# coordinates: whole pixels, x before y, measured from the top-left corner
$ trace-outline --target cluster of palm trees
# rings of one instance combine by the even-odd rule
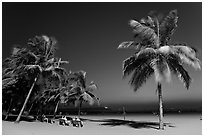
[[[132,74],[132,78],[130,80],[130,84],[134,87],[134,91],[137,91],[146,81],[150,76],[155,75],[155,79],[157,83],[157,87],[156,91],[158,91],[159,105],[159,123],[160,129],[164,129],[163,118],[162,95],[162,81],[166,80],[169,81],[171,80],[171,73],[177,75],[179,79],[183,82],[186,88],[188,89],[191,81],[191,79],[188,73],[182,65],[185,64],[190,65],[196,69],[200,69],[200,61],[196,56],[197,51],[193,48],[190,47],[185,44],[174,44],[170,43],[172,35],[177,27],[178,16],[177,15],[177,10],[172,10],[166,17],[162,17],[161,14],[157,14],[156,12],[151,12],[147,18],[143,18],[139,21],[133,20],[130,21],[129,24],[133,30],[135,40],[123,42],[119,45],[118,49],[124,48],[128,49],[132,49],[136,52],[131,56],[123,61],[123,76],[125,77]]]
[[[43,36],[36,36],[33,38],[28,40],[28,42],[25,48],[17,47],[19,46],[14,47],[12,51],[11,56],[7,58],[3,61],[2,78],[2,95],[3,111],[6,111],[6,115],[5,119],[7,119],[9,114],[12,110],[16,110],[19,114],[15,122],[19,122],[21,117],[26,111],[28,116],[32,109],[36,112],[36,115],[42,115],[44,110],[50,106],[55,106],[54,113],[54,118],[58,108],[59,103],[68,103],[73,102],[77,106],[79,106],[79,115],[82,102],[88,102],[91,106],[95,100],[99,100],[92,92],[97,89],[96,85],[93,81],[88,87],[86,84],[86,72],[82,71],[74,72],[68,71],[61,66],[70,63],[67,61],[62,61],[62,59],[55,56],[55,52],[57,48],[57,41],[53,37]]]

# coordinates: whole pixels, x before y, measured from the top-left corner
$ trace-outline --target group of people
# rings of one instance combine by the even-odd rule
[[[61,116],[63,117],[59,118],[59,120],[58,124],[64,126],[69,126],[73,125],[73,127],[83,127],[83,122],[77,117],[76,117],[72,119],[67,119],[67,117],[65,116]],[[44,122],[51,123],[51,124],[55,123],[55,120],[47,118],[44,114],[42,117],[42,121]]]

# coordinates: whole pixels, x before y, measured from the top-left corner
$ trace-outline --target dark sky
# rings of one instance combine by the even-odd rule
[[[65,60],[69,60],[70,64],[66,66],[67,70],[77,71],[78,70],[85,70],[87,73],[87,82],[93,80],[98,84],[99,90],[95,92],[101,99],[101,104],[111,106],[125,106],[134,109],[144,109],[157,108],[157,95],[155,94],[156,84],[153,77],[147,81],[147,83],[136,93],[134,93],[132,88],[128,85],[129,78],[122,80],[122,61],[134,53],[132,50],[117,50],[118,45],[124,41],[132,40],[133,38],[132,31],[128,25],[128,20],[133,19],[139,20],[147,15],[149,11],[154,10],[167,14],[170,10],[177,9],[179,16],[178,28],[175,33],[173,39],[174,42],[185,42],[192,46],[196,47],[200,52],[199,58],[201,59],[202,55],[202,3],[148,3],[150,2],[142,3],[84,3],[19,3],[3,3],[2,10],[3,17],[2,18],[2,35],[3,39],[2,54],[3,59],[9,56],[12,46],[15,44],[25,45],[28,39],[38,35],[45,34],[49,36],[53,36],[59,41],[59,48],[56,55]],[[196,108],[201,107],[202,93],[202,71],[196,71],[188,66],[185,66],[193,79],[193,83],[188,91],[184,88],[183,84],[173,75],[171,84],[163,82],[164,109],[173,107],[178,108]]]

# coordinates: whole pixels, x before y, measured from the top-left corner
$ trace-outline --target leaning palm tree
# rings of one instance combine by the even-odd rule
[[[66,104],[67,103],[71,102],[75,104],[75,107],[79,106],[78,107],[78,116],[80,119],[81,109],[83,102],[87,102],[89,105],[93,105],[95,101],[99,104],[99,98],[94,95],[93,92],[95,90],[97,90],[97,86],[92,80],[91,83],[88,85],[86,85],[86,72],[84,71],[80,71],[76,72],[71,72],[68,78],[71,84],[71,88],[67,97],[65,100]]]
[[[40,78],[43,73],[47,73],[45,74],[49,76],[47,77],[56,78],[57,78],[57,80],[59,84],[58,86],[60,87],[61,85],[61,77],[60,75],[61,71],[64,71],[64,68],[61,68],[57,66],[51,66],[44,68],[38,65],[27,65],[27,67],[26,65],[27,69],[32,70],[38,69],[39,70],[38,73],[37,73],[33,83],[29,91],[24,103],[22,108],[19,114],[17,119],[16,120],[17,123],[20,119],[20,115],[21,116],[27,103],[30,96],[35,85]],[[43,88],[45,88],[44,86]]]
[[[33,78],[32,76],[28,76],[28,72],[27,74],[23,69],[24,68],[26,64],[32,64],[36,57],[33,53],[29,51],[25,48],[20,48],[14,47],[10,57],[4,60],[3,64],[2,79],[2,84],[3,100],[5,96],[5,95],[9,95],[12,100],[12,102],[10,103],[17,104],[18,101],[23,99],[25,94],[26,94],[29,87],[31,85],[29,79],[28,81],[28,77],[31,81]],[[16,98],[14,100],[14,97],[18,97]],[[9,112],[8,110],[8,112],[7,115]]]
[[[170,81],[171,77],[171,72],[176,75],[177,75],[180,80],[184,83],[186,88],[189,89],[189,84],[190,86],[191,79],[188,73],[182,65],[186,64],[190,65],[196,69],[200,69],[200,62],[196,55],[196,50],[190,47],[185,44],[170,44],[171,37],[177,26],[177,21],[178,19],[176,10],[172,10],[165,18],[159,18],[155,15],[150,15],[146,18],[141,19],[140,22],[133,20],[130,21],[130,25],[133,29],[133,33],[135,34],[135,40],[133,41],[122,42],[118,48],[127,48],[135,50],[135,54],[123,61],[123,77],[125,77],[132,74],[132,78],[130,80],[130,84],[134,87],[134,91],[137,91],[146,81],[150,76],[155,75],[155,79],[157,83],[157,87],[159,102],[159,129],[164,129],[163,118],[162,93],[162,80]]]

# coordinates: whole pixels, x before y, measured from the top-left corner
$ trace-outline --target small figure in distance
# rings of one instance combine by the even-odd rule
[[[72,123],[74,127],[83,127],[83,122],[77,117],[76,117],[72,119]]]

